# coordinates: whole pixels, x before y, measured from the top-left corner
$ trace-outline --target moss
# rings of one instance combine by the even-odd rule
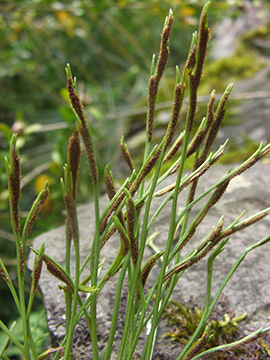
[[[185,345],[189,338],[195,331],[203,315],[203,308],[197,307],[197,306],[188,305],[171,300],[170,303],[165,312],[165,316],[167,319],[169,324],[173,324],[174,328],[169,332],[164,335]],[[211,325],[210,330],[212,336],[206,347],[211,348],[222,343],[228,343],[233,341],[236,339],[239,332],[239,323],[246,318],[246,314],[236,317],[231,313],[224,312],[223,317],[213,316],[210,320]]]
[[[203,309],[193,304],[192,299],[187,303],[170,300],[164,314],[168,322],[172,327],[171,331],[163,335],[183,345],[185,345],[196,329],[200,321],[203,314]],[[240,325],[246,317],[245,313],[239,316],[235,316],[233,311],[228,310],[226,299],[221,298],[209,319],[210,329],[210,335],[209,340],[204,350],[223,344],[232,342],[244,336],[244,329]],[[263,340],[257,340],[250,344],[225,351],[211,354],[211,360],[219,360],[224,359],[228,360],[239,359],[251,360],[260,359],[269,359],[270,351],[267,342]]]
[[[252,42],[255,38],[266,39],[270,39],[269,27],[270,23],[270,22],[267,24],[265,24],[253,30],[249,31],[243,36],[243,40],[246,46],[250,46],[252,47],[254,46]]]
[[[252,155],[258,148],[259,144],[255,141],[250,139],[247,135],[243,135],[242,140],[242,144],[240,147],[235,141],[229,142],[227,152],[222,156],[220,160],[220,164],[230,164],[238,162],[242,162],[244,161]]]
[[[254,50],[248,51],[244,45],[244,43],[240,43],[236,51],[232,56],[216,60],[217,61],[208,62],[205,68],[203,81],[202,82],[201,91],[206,94],[214,88],[219,92],[222,92],[228,83],[229,82],[233,82],[237,79],[243,79],[248,78],[252,76],[263,67],[263,64]]]
[[[263,353],[269,356],[270,359],[270,352],[269,345],[266,343],[265,342],[263,339],[259,344],[261,348]]]

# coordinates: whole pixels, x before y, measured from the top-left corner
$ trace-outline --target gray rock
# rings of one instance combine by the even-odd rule
[[[246,312],[248,316],[248,330],[255,330],[262,326],[269,326],[270,320],[270,243],[255,250],[249,254],[233,276],[225,289],[224,294],[228,301],[228,306],[238,315]],[[184,250],[185,253],[192,250],[200,239],[204,239],[220,219],[221,215],[225,215],[225,226],[229,224],[241,214],[242,210],[247,209],[244,218],[270,206],[270,189],[269,185],[270,165],[266,162],[260,162],[240,176],[232,180],[223,198],[209,213],[188,245]],[[214,296],[219,286],[237,259],[246,248],[269,234],[270,220],[266,218],[241,232],[233,235],[228,243],[224,252],[218,256],[214,266],[213,289],[212,294]],[[64,336],[64,302],[63,291],[58,290],[59,281],[50,275],[44,266],[40,282],[40,287],[44,297],[44,305],[46,309],[50,331],[56,337]],[[173,294],[173,298],[178,301],[182,298],[187,302],[192,295],[194,303],[204,306],[206,286],[206,259],[187,270],[181,278]],[[44,241],[46,245],[46,253],[63,265],[65,260],[65,228],[61,227],[44,234],[35,239],[33,246],[37,250]],[[94,231],[94,214],[93,203],[78,207],[80,230],[80,244],[82,260],[84,260],[91,248],[91,241]],[[98,298],[98,317],[101,331],[106,333],[109,329],[113,303],[113,294],[115,290],[117,276],[110,279]],[[169,223],[171,203],[168,203],[162,214],[155,223],[152,230],[159,232],[154,242],[157,248],[163,249],[166,241]],[[198,194],[204,191],[227,173],[229,166],[216,166],[209,170],[201,179],[198,189]],[[102,273],[106,270],[117,254],[119,247],[119,238],[115,235],[106,245],[102,251],[101,258],[107,257]],[[160,269],[160,263],[156,263],[147,283],[150,287]],[[187,191],[185,189],[179,199],[179,209],[183,208]],[[161,202],[163,198],[155,198],[151,210],[151,214]],[[168,342],[159,336],[159,346],[163,348],[168,347]],[[106,196],[101,196],[101,208],[104,209],[108,201]],[[200,203],[191,211],[191,219],[195,216],[201,205]],[[161,323],[161,331],[167,331],[167,323],[164,318]],[[149,258],[154,252],[148,247],[145,252],[145,258]],[[106,337],[105,333],[100,341],[101,347],[106,343]],[[33,262],[33,255],[29,256],[29,267]],[[165,185],[169,183],[166,179]]]
[[[263,2],[259,5],[246,0],[241,3],[241,11],[235,19],[232,17],[224,17],[216,25],[214,29],[214,35],[213,44],[211,52],[211,58],[216,59],[232,56],[236,49],[240,38],[245,34],[256,29],[266,24],[269,20],[269,12],[266,8]],[[260,46],[261,42],[257,45]]]
[[[234,105],[234,109],[237,119],[240,119],[239,123],[231,126],[223,126],[219,134],[221,143],[227,138],[236,140],[239,144],[243,143],[243,135],[247,135],[249,139],[251,139],[259,143],[263,142],[267,143],[270,139],[270,115],[269,111],[270,105],[270,82],[264,80],[269,77],[270,71],[270,67],[267,65],[250,78],[237,82],[233,90],[233,94],[243,94],[243,99],[239,103]],[[244,100],[245,94],[250,93],[250,98]],[[263,96],[259,97],[256,97],[257,94]]]

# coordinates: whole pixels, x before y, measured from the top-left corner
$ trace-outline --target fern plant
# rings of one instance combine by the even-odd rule
[[[199,324],[176,360],[198,359],[218,351],[248,343],[269,330],[261,329],[231,344],[222,345],[212,349],[204,350],[208,340],[211,336],[207,321],[222,291],[233,274],[249,252],[270,241],[270,235],[246,249],[226,276],[217,293],[213,295],[211,286],[214,260],[224,249],[231,236],[267,216],[270,208],[265,209],[243,220],[241,215],[225,228],[223,216],[207,237],[188,254],[180,257],[187,244],[192,243],[193,237],[208,212],[223,196],[231,180],[247,170],[270,151],[270,144],[258,148],[254,154],[235,169],[229,169],[227,174],[200,195],[196,195],[197,184],[212,165],[216,163],[224,153],[227,142],[215,151],[211,150],[223,120],[228,99],[232,89],[232,84],[228,85],[220,100],[216,101],[215,90],[211,93],[205,116],[194,131],[194,120],[196,116],[197,94],[201,79],[209,40],[208,14],[209,2],[202,11],[198,33],[193,34],[188,58],[182,73],[177,66],[172,109],[166,132],[159,143],[153,144],[155,106],[159,85],[169,58],[169,41],[174,19],[171,11],[166,19],[162,33],[158,60],[153,57],[148,88],[148,109],[146,127],[145,148],[140,168],[136,170],[123,136],[120,143],[123,158],[130,169],[130,174],[117,190],[109,163],[104,170],[104,182],[108,197],[108,204],[104,211],[100,211],[99,175],[91,131],[79,95],[75,79],[72,75],[70,65],[66,69],[69,98],[76,119],[74,131],[69,140],[67,159],[61,184],[67,214],[66,223],[66,259],[64,268],[46,253],[46,243],[39,250],[32,249],[36,255],[33,268],[31,294],[27,305],[24,298],[24,282],[26,239],[31,230],[38,212],[48,195],[47,184],[35,201],[22,228],[19,213],[20,187],[20,163],[15,134],[11,141],[10,159],[6,159],[9,184],[11,219],[16,244],[19,290],[17,294],[7,269],[1,260],[0,267],[1,276],[10,289],[22,320],[24,335],[23,342],[17,340],[9,328],[0,321],[0,326],[7,336],[19,349],[24,359],[42,359],[52,355],[53,359],[74,359],[72,345],[75,326],[84,315],[88,324],[91,341],[89,352],[94,360],[109,360],[113,353],[115,336],[118,325],[118,316],[124,279],[128,278],[128,290],[124,328],[117,360],[132,360],[141,333],[148,326],[150,330],[144,344],[141,358],[147,360],[152,359],[159,322],[172,293],[182,274],[207,256],[207,289],[204,310]],[[40,276],[43,262],[51,274],[63,283],[62,289],[65,294],[66,318],[66,335],[60,347],[38,354],[29,323],[30,315]],[[85,147],[94,196],[95,226],[91,250],[80,267],[80,238],[76,202],[76,195],[81,155],[81,141]],[[107,283],[117,272],[119,276],[115,292],[115,299],[111,326],[106,347],[101,352],[98,345],[97,320],[97,301]],[[168,203],[172,207],[167,237],[164,241],[164,248],[144,262],[143,257],[154,221],[160,217],[164,208]],[[116,231],[119,235],[120,245],[118,253],[105,275],[99,277],[100,252]],[[183,133],[176,134],[177,125],[185,93],[189,99]],[[163,264],[153,284],[148,285],[148,292],[144,290],[148,275],[159,259]],[[179,212],[179,195],[185,187],[189,189],[184,209]],[[70,257],[72,245],[75,252],[75,277],[70,276]],[[195,165],[190,173],[184,174],[185,161],[193,155]],[[150,209],[154,198],[162,195],[163,201],[151,216]],[[195,218],[191,218],[191,208],[206,198]],[[164,180],[170,177],[174,173],[172,184],[160,190]],[[81,274],[86,267],[89,275],[83,280]],[[88,293],[87,297],[81,297],[80,293]],[[4,347],[1,354],[6,359]]]

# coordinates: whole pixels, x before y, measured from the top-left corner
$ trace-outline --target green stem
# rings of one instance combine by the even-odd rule
[[[70,289],[67,286],[67,289],[65,293],[66,315],[66,328],[69,328],[70,324],[71,314],[72,296]],[[68,229],[66,224],[66,227],[66,270],[69,275],[70,273],[70,260],[71,246],[71,242],[69,238],[68,237]]]
[[[210,263],[210,268],[208,268],[208,285],[209,289],[207,292],[207,297],[208,304],[206,303],[208,306],[208,310],[205,310],[202,320],[205,322],[208,318],[213,310],[222,292],[230,279],[245,258],[249,252],[255,249],[260,246],[261,246],[270,241],[270,236],[268,236],[263,239],[252,245],[245,250],[238,259],[233,266],[227,275],[219,289],[216,294],[210,305],[209,306],[209,302],[211,287],[211,281],[212,263],[214,259],[218,254],[218,250],[220,252],[228,240],[228,238],[223,241],[218,247],[210,256],[208,264]],[[186,353],[188,349],[188,343],[177,359],[178,360],[184,359],[182,353]],[[207,352],[204,352],[194,358],[198,358]],[[234,343],[225,345],[229,348],[229,346],[234,346]],[[215,351],[219,350],[216,347]],[[212,353],[212,351],[214,350],[210,349]]]
[[[93,246],[93,257],[91,261],[90,267],[91,271],[91,286],[95,287],[97,286],[98,270],[99,259],[100,247],[100,230],[99,225],[100,227],[99,208],[99,192],[98,183],[95,183],[93,187],[94,193],[95,215],[95,232]],[[93,359],[98,360],[99,355],[98,354],[97,326],[97,295],[98,294],[94,293],[92,298],[91,307],[91,340],[93,352]]]
[[[177,224],[189,210],[192,207],[202,199],[206,196],[223,182],[227,180],[229,178],[241,171],[241,169],[245,167],[253,158],[259,156],[270,148],[270,144],[269,144],[264,147],[263,149],[261,145],[260,145],[258,149],[244,162],[240,165],[234,169],[228,172],[223,178],[219,180],[203,193],[200,195],[189,204],[181,213],[178,217],[177,220]],[[181,244],[177,244],[177,248],[179,245]]]
[[[25,359],[29,359],[29,357],[26,352],[25,349],[24,345],[21,344],[13,334],[0,319],[0,327],[2,330],[9,338],[18,348],[21,352],[24,358]]]
[[[121,293],[125,276],[127,268],[128,267],[130,258],[126,257],[122,268],[120,274],[116,291],[114,309],[111,325],[109,338],[107,343],[105,360],[109,360],[111,355],[114,337],[117,326],[117,322],[119,309],[119,305],[121,300]]]
[[[133,299],[137,285],[137,282],[140,275],[140,268],[145,248],[146,241],[148,233],[147,227],[149,216],[151,203],[156,186],[159,174],[163,159],[165,151],[165,147],[163,146],[161,155],[158,161],[154,176],[154,177],[146,203],[144,216],[142,228],[141,239],[139,245],[139,249],[137,262],[136,267],[134,273],[134,277],[135,281],[134,281],[130,290],[130,294],[127,305],[125,326],[124,327],[121,345],[120,346],[118,357],[119,360],[123,358],[123,354],[125,347],[125,343],[126,343],[129,330],[131,312],[131,308],[133,305]]]
[[[31,287],[28,305],[27,308],[27,320],[30,321],[30,317],[33,303],[35,296],[34,292],[33,294],[32,292],[32,288],[34,287]]]
[[[36,345],[34,341],[32,333],[30,327],[30,319],[28,320],[27,318],[28,330],[28,334],[29,338],[28,338],[32,355],[31,359],[39,360],[38,359],[38,354],[36,349]]]
[[[113,198],[109,203],[103,212],[100,217],[100,222],[101,222],[105,215],[116,199],[124,189],[129,182],[130,181],[133,179],[134,175],[134,173],[133,173],[130,178],[126,179],[125,181],[117,192],[115,196]],[[80,269],[80,275],[89,261],[92,257],[92,250],[87,256],[82,265]],[[103,232],[103,238],[107,232],[107,230],[109,227],[111,223],[110,221]],[[102,236],[101,236],[99,241],[102,242],[103,239]],[[121,208],[121,205],[118,207]]]
[[[201,358],[206,355],[213,353],[217,351],[224,350],[230,350],[231,348],[240,346],[245,344],[249,342],[249,341],[256,340],[254,339],[257,335],[258,337],[260,334],[268,332],[270,329],[270,327],[263,329],[261,328],[245,337],[237,341],[233,342],[229,344],[224,344],[210,349],[203,352],[198,355],[195,356],[192,360],[200,359]]]
[[[145,347],[143,353],[143,358],[149,360],[153,350],[154,344],[154,338],[158,324],[157,319],[161,300],[164,292],[166,288],[163,284],[163,280],[166,268],[168,264],[168,260],[174,236],[176,225],[176,216],[178,195],[178,191],[183,173],[184,165],[188,143],[189,137],[189,126],[188,122],[190,109],[190,105],[187,114],[182,154],[182,160],[179,167],[175,186],[174,193],[171,215],[169,231],[168,238],[166,245],[165,252],[163,256],[163,260],[159,276],[159,282],[158,284],[152,321],[151,330],[146,342]]]
[[[26,242],[26,237],[27,237],[26,233],[29,222],[40,200],[44,194],[45,190],[48,186],[48,184],[46,181],[45,189],[40,192],[36,198],[29,212],[23,227],[21,243],[25,246]]]
[[[131,360],[137,343],[142,330],[144,329],[147,324],[150,320],[153,314],[153,308],[150,312],[150,313],[146,315],[147,310],[150,302],[153,297],[154,292],[158,285],[159,281],[159,274],[158,276],[148,293],[146,297],[142,303],[142,308],[137,310],[136,317],[136,322],[138,322],[137,330],[136,331],[131,341],[130,349],[128,355],[127,360]],[[167,300],[167,293],[166,296],[164,300],[165,303],[169,298],[169,296]]]
[[[9,288],[12,295],[15,303],[19,312],[19,313],[21,317],[21,305],[17,294],[12,282],[10,278],[7,270],[2,260],[0,258],[0,265],[3,269],[5,272],[7,276],[8,280],[6,283]]]
[[[21,306],[21,315],[23,330],[24,341],[24,345],[26,353],[30,356],[29,351],[29,345],[28,341],[29,337],[28,331],[29,327],[27,319],[24,290],[24,276],[21,272],[20,259],[20,249],[19,240],[16,241],[17,261],[17,274],[18,278],[19,298]]]
[[[196,329],[192,335],[188,342],[177,358],[176,360],[181,360],[188,352],[191,349],[192,345],[203,328],[211,312],[209,312],[210,298],[211,296],[212,282],[213,266],[215,258],[222,252],[225,246],[229,239],[230,238],[227,238],[220,243],[217,248],[213,251],[209,257],[207,264],[207,286],[206,295],[205,308],[201,319]]]
[[[20,313],[22,321],[23,330],[24,344],[25,354],[30,358],[28,339],[28,329],[26,309],[24,293],[24,276],[21,272],[21,268],[20,247],[21,243],[20,238],[20,231],[16,230],[12,207],[12,192],[10,186],[10,182],[8,186],[9,188],[9,197],[10,213],[11,223],[15,241],[16,247],[17,269],[18,282],[18,286],[19,296],[18,296],[20,304]],[[14,135],[11,141],[10,152],[10,158],[12,162],[12,146],[15,146],[17,135]],[[11,168],[7,158],[5,158],[8,177],[12,172]]]
[[[78,291],[79,293],[79,282],[80,260],[79,241],[74,242],[75,258],[75,272],[74,287],[74,291],[72,309],[71,313],[70,320],[69,328],[66,328],[67,335],[67,339],[65,349],[65,355],[64,359],[67,360],[69,359],[72,352],[72,341],[73,337],[74,329],[76,325],[76,314],[77,304],[79,296]]]

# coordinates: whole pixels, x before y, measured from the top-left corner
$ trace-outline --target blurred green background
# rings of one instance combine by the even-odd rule
[[[16,281],[14,245],[9,220],[7,181],[3,159],[8,152],[12,132],[17,132],[22,164],[22,183],[21,216],[25,218],[34,198],[48,179],[50,186],[50,198],[46,203],[31,237],[63,223],[61,212],[63,205],[59,181],[62,175],[62,167],[66,160],[67,142],[74,125],[74,117],[69,105],[66,87],[65,65],[70,62],[73,74],[77,77],[79,90],[93,131],[101,175],[105,164],[110,161],[114,172],[121,177],[124,171],[119,163],[119,144],[121,133],[129,140],[132,154],[136,157],[140,149],[141,135],[145,120],[145,107],[147,103],[147,87],[152,55],[158,53],[160,36],[164,20],[170,8],[174,11],[175,21],[170,43],[171,54],[167,71],[161,85],[158,101],[161,107],[159,128],[165,127],[161,117],[169,108],[168,102],[172,97],[176,63],[182,68],[189,48],[192,32],[197,29],[199,17],[204,1],[194,0],[152,0],[144,1],[122,0],[117,1],[89,0],[58,1],[48,0],[1,0],[0,5],[0,147],[1,154],[0,167],[0,249],[1,257]],[[269,59],[269,50],[256,45],[254,39],[269,42],[269,2],[240,0],[220,1],[212,1],[209,16],[213,39],[209,52],[219,45],[215,41],[215,33],[218,26],[227,17],[233,25],[246,14],[257,21],[254,26],[248,27],[238,37],[238,42],[232,54],[222,58],[211,56],[206,65],[201,95],[209,94],[213,87],[220,93],[229,82],[251,77],[263,68]],[[6,324],[17,315],[4,285],[0,281],[0,298],[2,303],[0,317]],[[87,165],[83,163],[78,198],[80,202],[89,201],[90,190]],[[256,147],[256,143],[244,134],[239,146],[245,146],[244,155]],[[228,110],[227,125],[235,120],[234,101]],[[230,150],[240,152],[234,142]]]

